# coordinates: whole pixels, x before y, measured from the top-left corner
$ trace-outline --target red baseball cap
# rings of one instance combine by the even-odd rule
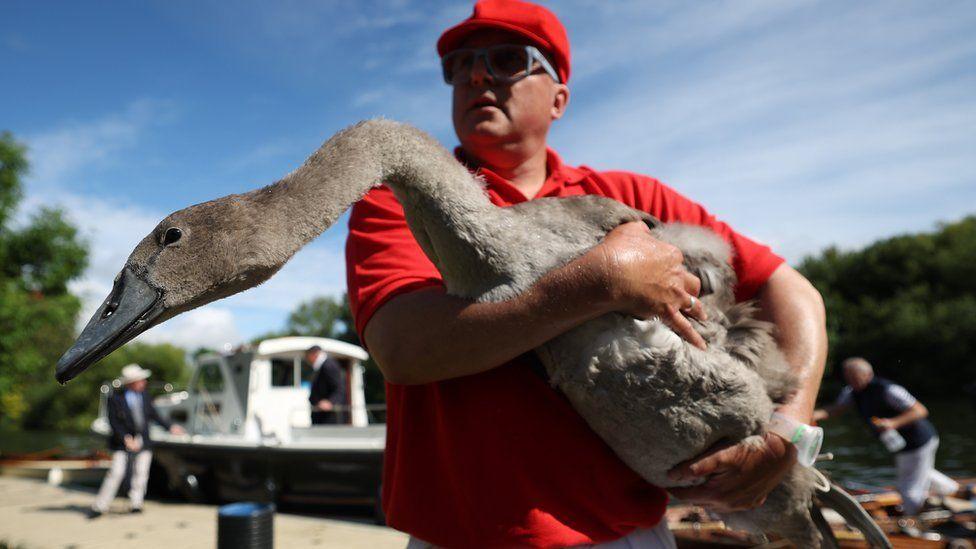
[[[442,56],[456,49],[469,34],[480,29],[491,28],[509,31],[527,38],[551,56],[560,79],[564,83],[568,82],[570,71],[570,43],[565,29],[553,12],[544,7],[520,0],[479,0],[474,6],[472,15],[457,25],[446,30],[437,41],[437,53]]]

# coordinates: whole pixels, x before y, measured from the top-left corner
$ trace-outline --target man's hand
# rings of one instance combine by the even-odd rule
[[[322,399],[315,405],[315,409],[321,411],[331,411],[335,408],[332,402],[326,399]]]
[[[707,318],[699,299],[700,281],[684,268],[682,251],[675,247],[652,237],[647,226],[641,222],[625,223],[610,232],[600,244],[584,256],[599,262],[608,296],[614,310],[642,318],[658,317],[684,339],[700,348],[705,349],[705,341],[693,328],[687,316],[704,322]]]
[[[130,435],[124,435],[124,444],[127,451],[135,453],[141,451],[141,445],[139,440],[134,437]]]
[[[880,430],[883,431],[899,428],[898,427],[895,422],[892,418],[887,418],[871,417],[871,423]]]
[[[741,442],[737,445],[714,448],[695,458],[678,465],[668,473],[672,480],[689,480],[696,478],[709,477],[705,483],[697,486],[681,488],[670,488],[669,492],[676,497],[689,502],[698,503],[722,512],[750,509],[763,504],[770,491],[777,486],[788,471],[796,463],[796,448],[774,433],[766,433],[759,444],[752,442]]]
[[[186,433],[185,429],[181,426],[176,424],[174,424],[170,427],[169,432],[174,435],[185,435]]]

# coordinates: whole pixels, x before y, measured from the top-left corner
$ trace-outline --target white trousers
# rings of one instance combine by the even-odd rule
[[[666,521],[662,518],[662,522],[653,528],[639,529],[620,539],[593,545],[577,546],[581,549],[677,549],[675,538],[668,528]],[[411,536],[405,549],[436,549],[436,546]]]
[[[897,473],[897,485],[903,500],[903,509],[906,514],[913,515],[919,511],[927,498],[930,490],[941,496],[954,494],[959,489],[959,485],[954,481],[934,468],[936,451],[939,445],[939,437],[933,437],[928,443],[916,449],[895,454]]]
[[[131,453],[123,451],[114,451],[112,455],[112,464],[102,483],[92,509],[102,513],[107,512],[125,476],[129,455],[134,460],[132,470],[132,477],[130,481],[130,489],[128,494],[131,508],[142,508],[149,476],[149,472],[152,459],[152,450],[143,450],[137,453]]]

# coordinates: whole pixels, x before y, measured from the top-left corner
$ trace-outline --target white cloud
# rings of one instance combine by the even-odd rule
[[[92,121],[67,123],[57,128],[38,135],[28,136],[29,157],[32,168],[28,181],[37,187],[65,183],[65,177],[82,169],[118,160],[118,154],[135,146],[140,136],[151,126],[169,121],[175,114],[175,106],[172,102],[154,99],[141,99],[131,103],[122,111]]]
[[[170,343],[191,350],[203,347],[220,350],[228,344],[234,346],[244,341],[237,326],[234,313],[227,308],[212,305],[188,312],[169,321],[153,328],[138,337],[136,340],[151,343]]]
[[[12,32],[7,32],[0,36],[0,48],[7,49],[11,51],[20,54],[27,52],[31,49],[31,44],[20,33]]]
[[[976,147],[976,78],[963,68],[976,54],[976,38],[964,30],[976,22],[976,9],[933,10],[913,4],[757,3],[730,9],[712,4],[668,4],[647,10],[634,4],[601,3],[593,8],[600,25],[613,18],[618,24],[610,38],[589,30],[580,40],[584,45],[576,60],[598,68],[577,73],[575,105],[555,135],[557,147],[570,160],[607,168],[624,168],[656,175],[702,203],[741,230],[770,243],[793,262],[830,244],[852,247],[898,232],[931,229],[937,221],[954,219],[971,211],[976,200],[976,167],[969,158]]]
[[[229,307],[254,309],[258,311],[277,312],[283,316],[301,302],[320,295],[341,295],[345,290],[345,264],[343,246],[345,227],[335,227],[328,232],[342,237],[338,242],[329,235],[302,250],[270,280],[258,287],[227,299],[225,303]]]
[[[259,144],[248,152],[236,155],[232,158],[222,162],[223,169],[230,173],[248,172],[253,169],[263,167],[271,161],[292,155],[297,147],[292,141],[282,138]]]

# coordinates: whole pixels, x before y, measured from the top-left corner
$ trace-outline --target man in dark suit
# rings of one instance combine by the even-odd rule
[[[315,345],[306,351],[305,359],[313,368],[315,372],[311,387],[309,400],[312,407],[311,420],[313,424],[344,424],[348,422],[348,399],[345,376],[342,367],[339,362],[329,357],[319,346]]]
[[[153,421],[175,434],[185,434],[184,430],[178,425],[174,425],[159,415],[145,389],[151,372],[134,363],[122,368],[120,380],[125,387],[109,396],[107,414],[112,431],[109,438],[109,446],[112,451],[112,464],[103,482],[90,512],[89,518],[97,518],[107,511],[126,474],[127,465],[132,459],[132,475],[129,492],[130,512],[141,513],[152,459],[151,442],[149,435],[149,422]]]

